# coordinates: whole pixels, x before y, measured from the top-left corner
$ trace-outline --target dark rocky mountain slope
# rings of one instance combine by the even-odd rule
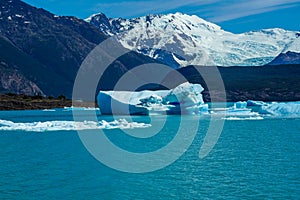
[[[300,53],[293,52],[287,51],[289,52],[279,54],[273,61],[268,64],[269,65],[275,65],[292,64],[300,64]]]
[[[39,94],[52,95],[56,96],[62,94],[71,97],[73,84],[78,70],[83,60],[94,47],[107,38],[104,34],[88,23],[75,17],[56,16],[45,10],[33,7],[19,0],[0,0],[0,92],[7,92],[22,93],[30,95]],[[142,55],[132,52],[125,56],[125,58],[114,63],[114,67],[122,70],[117,70],[117,74],[122,73],[135,66],[144,63],[155,62],[154,60]],[[108,82],[101,85],[105,87],[110,88],[112,83]]]

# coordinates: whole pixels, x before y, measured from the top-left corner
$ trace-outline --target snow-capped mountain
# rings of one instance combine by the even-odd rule
[[[97,27],[108,36],[116,36],[123,46],[127,48],[144,54],[161,61],[174,67],[190,65],[207,65],[230,66],[251,66],[264,65],[270,62],[280,54],[290,51],[293,52],[300,52],[300,40],[299,33],[278,28],[255,31],[238,34],[227,32],[217,25],[206,21],[194,15],[188,15],[179,13],[163,15],[152,15],[131,19],[109,19],[102,13],[91,16],[86,20]]]

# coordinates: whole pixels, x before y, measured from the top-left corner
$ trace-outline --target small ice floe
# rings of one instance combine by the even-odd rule
[[[17,123],[6,120],[0,120],[0,131],[15,131],[38,132],[61,131],[73,131],[82,130],[117,129],[124,129],[147,128],[152,126],[149,124],[134,122],[128,122],[127,120],[123,119],[118,119],[120,120],[116,120],[109,122],[103,120],[99,122],[91,121],[84,121],[80,122],[76,121],[51,121],[39,122]]]
[[[48,112],[55,112],[57,110],[53,109],[44,109],[41,111]]]
[[[70,107],[64,107],[64,111],[71,111],[75,110],[82,111],[96,111],[101,110],[99,108],[89,107],[76,107],[72,106]]]
[[[228,117],[222,118],[225,120],[232,121],[236,121],[251,120],[263,120],[264,118],[260,116],[255,116],[257,117]]]

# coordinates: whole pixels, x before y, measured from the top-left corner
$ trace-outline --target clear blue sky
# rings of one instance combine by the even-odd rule
[[[33,6],[44,8],[58,15],[70,15],[85,19],[92,14],[102,12],[109,17],[116,17],[129,18],[143,16],[148,14],[169,13],[181,12],[188,14],[194,14],[208,21],[218,24],[225,30],[238,33],[266,28],[283,28],[289,30],[300,30],[300,0],[139,0],[130,0],[126,1],[122,0],[23,0]]]

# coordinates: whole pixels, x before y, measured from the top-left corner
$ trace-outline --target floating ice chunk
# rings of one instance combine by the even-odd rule
[[[67,131],[86,130],[109,129],[123,129],[146,128],[152,126],[149,124],[134,122],[128,122],[124,119],[121,119],[110,122],[103,120],[99,122],[91,121],[76,122],[74,121],[50,121],[42,122],[20,123],[15,123],[11,121],[4,120],[0,120],[0,131],[20,131],[37,132],[60,131]]]
[[[65,106],[64,109],[64,111],[68,111],[77,110],[83,110],[83,108],[75,107],[73,106],[69,107]]]
[[[169,94],[165,97],[164,96],[164,101],[172,104],[175,103],[180,103],[180,106],[187,107],[192,106],[199,105],[204,103],[201,92],[203,92],[204,89],[203,88],[200,84],[191,84],[187,82],[176,87],[175,89],[171,90]]]
[[[240,101],[235,103],[234,104],[232,107],[230,107],[224,111],[223,112],[228,117],[244,117],[242,118],[249,117],[255,117],[260,115],[256,112],[253,112],[253,110],[249,108],[247,108],[247,102],[243,101]],[[218,111],[213,114],[221,114],[222,112],[222,111]]]
[[[228,109],[228,112],[251,112],[251,109],[247,108],[247,102],[240,101],[235,103],[234,104],[234,105]]]
[[[64,107],[64,111],[71,111],[75,110],[82,111],[88,111],[95,110],[95,111],[99,110],[99,108],[89,107],[76,107],[72,106],[70,107]]]
[[[279,116],[290,117],[300,117],[300,102],[296,102],[280,103],[276,102],[268,103],[261,101],[257,101],[249,100],[246,102],[238,102],[234,103],[234,105],[226,110],[226,116],[227,116],[226,120],[233,120],[236,118],[243,118],[247,117],[254,118],[261,116],[275,117]],[[219,114],[222,112],[218,111],[220,112],[213,113],[215,114]]]
[[[235,121],[250,120],[263,120],[264,118],[260,116],[255,116],[257,117],[227,117],[223,118],[224,120]]]
[[[200,114],[209,114],[209,108],[208,104],[203,104],[199,106],[199,110]]]
[[[170,91],[168,95],[163,98],[164,103],[166,104],[173,105],[175,106],[173,108],[172,106],[168,112],[170,114],[199,114],[200,105],[204,104],[203,98],[201,93],[204,89],[203,88],[200,84],[191,84],[187,82],[178,86],[174,89]]]
[[[96,111],[101,110],[99,108],[89,107],[84,107],[83,110],[88,111]]]
[[[261,106],[258,112],[261,114],[281,115],[285,115],[296,116],[294,115],[300,116],[300,102],[296,102],[282,103],[273,102],[273,103]]]
[[[258,116],[260,115],[256,112],[252,112],[251,109],[230,109],[226,111],[226,115],[229,116],[242,116],[240,117],[244,116],[242,117],[249,116]]]
[[[234,103],[234,108],[241,109],[245,109],[247,106],[247,102],[243,101],[239,101],[239,102]]]
[[[47,112],[55,112],[57,110],[53,109],[45,109],[42,111]]]

